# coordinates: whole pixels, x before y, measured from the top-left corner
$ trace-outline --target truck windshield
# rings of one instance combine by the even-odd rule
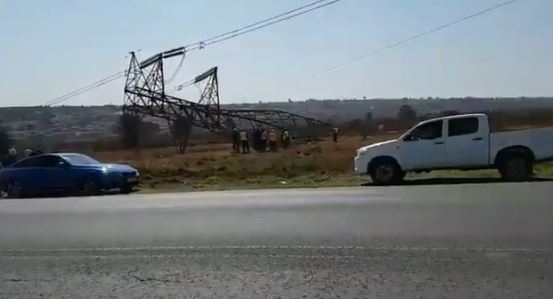
[[[420,125],[407,134],[403,139],[405,141],[410,141],[422,139],[423,140],[430,140],[442,137],[442,133],[443,121],[439,120],[440,121],[434,121]]]

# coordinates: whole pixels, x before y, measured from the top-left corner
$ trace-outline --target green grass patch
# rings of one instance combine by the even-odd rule
[[[279,173],[277,174],[255,175],[244,176],[238,175],[231,176],[227,174],[219,176],[213,175],[203,178],[183,178],[173,177],[158,179],[151,178],[142,182],[141,192],[147,193],[158,192],[199,191],[248,189],[281,188],[305,188],[358,186],[362,183],[369,183],[370,179],[365,176],[360,179],[351,173],[336,173],[314,172],[291,176],[290,173]],[[487,170],[463,171],[452,170],[434,171],[429,173],[413,174],[409,174],[406,178],[408,185],[410,181],[426,181],[430,184],[442,181],[446,183],[450,182],[465,183],[475,182],[479,179],[499,179],[500,177],[497,171],[493,169]],[[535,171],[537,176],[543,178],[553,178],[553,163],[538,164]]]

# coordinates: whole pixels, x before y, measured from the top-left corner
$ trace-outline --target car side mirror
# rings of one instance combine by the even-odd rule
[[[60,162],[59,165],[59,167],[63,169],[67,169],[69,168],[69,164],[66,162]]]

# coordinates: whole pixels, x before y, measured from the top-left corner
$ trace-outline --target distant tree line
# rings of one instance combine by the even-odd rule
[[[4,127],[0,122],[0,155],[3,156],[7,154],[8,153],[8,149],[10,148],[12,144],[12,140],[8,131],[6,127]]]
[[[219,143],[228,141],[228,136],[217,135],[207,131],[195,130],[193,135],[191,130],[192,126],[191,120],[183,117],[169,123],[169,131],[162,132],[158,124],[145,120],[141,116],[130,114],[122,114],[113,129],[117,136],[100,138],[86,141],[75,141],[67,140],[62,146],[51,140],[43,139],[44,146],[39,147],[44,150],[57,150],[66,148],[103,150],[114,149],[135,149],[143,147],[165,147],[173,144],[179,153],[184,153],[188,145],[192,145],[189,140],[192,135],[196,143],[214,142]],[[375,116],[381,115],[378,107],[367,101],[365,113],[360,112],[361,117],[341,122],[334,122],[340,129],[341,134],[356,135],[366,137],[378,133],[382,127],[387,132],[393,131],[398,132],[404,131],[420,121],[431,118],[459,114],[460,111],[452,109],[435,110],[429,113],[424,113],[416,109],[407,102],[396,108],[396,114],[385,118]],[[530,127],[553,126],[553,109],[537,108],[528,108],[514,111],[508,110],[472,111],[485,113],[489,116],[491,125],[493,130],[500,130]],[[5,155],[13,144],[24,148],[37,146],[38,138],[31,137],[26,140],[14,140],[9,128],[0,122],[0,155]],[[46,109],[34,115],[42,122],[47,123],[52,117],[51,110]],[[298,133],[302,130],[312,130],[307,128],[298,128]],[[302,136],[310,132],[301,132]]]
[[[122,146],[126,149],[135,149],[139,147],[159,133],[160,129],[158,125],[150,122],[145,122],[140,115],[124,113],[120,116],[118,124],[116,127],[116,133],[119,135]],[[190,119],[184,116],[179,116],[177,119],[169,123],[169,126],[173,142],[176,148],[178,153],[184,153],[188,144],[188,142],[192,126],[192,123]]]
[[[128,149],[135,149],[139,147],[150,138],[159,133],[160,129],[158,124],[153,123],[144,121],[140,115],[124,113],[120,117],[117,125],[115,131],[119,136],[123,148]]]

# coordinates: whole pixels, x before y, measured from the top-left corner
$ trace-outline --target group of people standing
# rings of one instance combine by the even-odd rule
[[[16,148],[12,147],[8,150],[8,154],[3,157],[2,158],[0,162],[0,168],[9,166],[13,164],[19,160],[18,157],[18,152]],[[25,158],[37,155],[42,154],[42,151],[38,150],[26,149],[24,152],[24,158]]]
[[[255,151],[262,152],[270,151],[272,152],[277,151],[279,140],[283,148],[287,148],[291,142],[291,136],[287,130],[283,130],[280,134],[274,129],[264,129],[256,128],[250,131],[244,130],[240,130],[237,128],[233,128],[232,135],[233,149],[235,152],[250,153],[250,143]]]

